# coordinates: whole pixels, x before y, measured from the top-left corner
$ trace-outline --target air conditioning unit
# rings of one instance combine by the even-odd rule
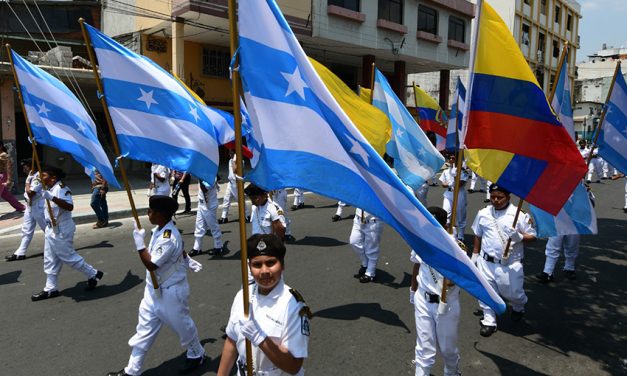
[[[543,51],[539,50],[537,52],[537,61],[542,62],[544,61],[544,56]]]

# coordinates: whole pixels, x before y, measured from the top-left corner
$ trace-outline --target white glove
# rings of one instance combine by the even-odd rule
[[[514,228],[510,227],[506,227],[502,230],[506,235],[509,238],[514,242],[521,242],[523,238],[522,234],[518,232]]]
[[[187,264],[188,268],[194,272],[199,272],[201,269],[202,271],[202,264],[199,262],[193,259],[188,255],[187,260]]]
[[[260,328],[253,315],[253,310],[249,308],[249,316],[247,320],[241,320],[239,321],[241,332],[253,345],[257,347],[265,340],[267,336],[265,332]]]
[[[42,194],[42,195],[45,200],[52,201],[52,200],[54,197],[49,190],[44,190]]]
[[[479,255],[478,253],[474,253],[473,251],[471,258],[471,261],[476,267],[477,263],[477,262]]]
[[[142,250],[146,248],[144,241],[145,235],[145,229],[139,229],[137,228],[137,224],[135,222],[135,228],[133,231],[133,237],[137,251],[138,251]]]
[[[414,305],[414,299],[416,291],[417,290],[413,290],[410,288],[409,300],[410,304]]]

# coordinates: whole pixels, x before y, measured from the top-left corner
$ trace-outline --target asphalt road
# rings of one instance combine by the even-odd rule
[[[507,313],[499,319],[499,331],[490,338],[480,337],[478,319],[473,313],[478,303],[466,293],[462,294],[462,313],[459,326],[462,371],[464,375],[627,375],[622,360],[627,358],[627,215],[622,212],[624,180],[593,185],[597,198],[599,235],[582,237],[577,281],[560,279],[546,287],[534,281],[533,275],[542,269],[545,241],[540,240],[528,247],[525,260],[526,288],[529,299],[525,321],[512,324]],[[134,334],[138,308],[143,292],[144,270],[133,248],[130,219],[115,221],[109,229],[92,230],[90,225],[79,226],[75,240],[76,249],[91,264],[106,273],[96,291],[86,293],[84,276],[65,266],[59,279],[61,297],[36,303],[30,302],[30,295],[41,290],[45,281],[42,266],[43,235],[37,234],[25,261],[0,264],[0,375],[101,375],[125,367],[130,351],[126,341]],[[310,356],[304,365],[308,375],[410,375],[415,371],[412,364],[415,339],[413,308],[408,301],[411,266],[408,247],[391,228],[386,227],[382,239],[382,251],[376,283],[364,285],[352,277],[360,265],[347,242],[352,222],[348,217],[355,209],[347,207],[344,220],[333,224],[330,219],[335,210],[335,201],[308,194],[305,209],[289,212],[297,242],[288,246],[285,277],[287,283],[301,292],[315,314],[311,324]],[[205,254],[195,258],[205,266],[200,273],[189,275],[191,290],[191,312],[210,360],[196,375],[215,374],[223,342],[221,327],[226,323],[233,298],[240,285],[238,232],[237,222],[221,225],[230,252],[225,258],[211,259]],[[184,352],[172,330],[164,329],[149,353],[145,365],[145,375],[173,375],[184,362]],[[483,206],[483,194],[471,194],[469,198],[467,243],[471,245],[470,225],[478,209]],[[192,244],[194,215],[177,219],[188,248]],[[20,242],[17,236],[0,237],[0,255],[10,254]],[[429,192],[429,203],[441,205],[442,189],[436,188]],[[442,376],[442,365],[439,359],[432,375]],[[205,248],[212,247],[212,240],[207,236]]]

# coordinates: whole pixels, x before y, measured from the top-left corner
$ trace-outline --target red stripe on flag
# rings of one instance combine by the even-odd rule
[[[445,138],[446,138],[446,136],[447,128],[443,126],[438,122],[434,120],[430,120],[420,119],[419,124],[422,129],[426,132],[431,131]]]
[[[581,176],[575,174],[568,168],[562,165],[553,163],[549,163],[531,190],[525,198],[525,200],[553,215],[557,215],[576,187],[581,181]],[[555,182],[561,182],[558,184]]]

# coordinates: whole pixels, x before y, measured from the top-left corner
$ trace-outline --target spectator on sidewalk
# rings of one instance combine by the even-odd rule
[[[179,192],[182,192],[185,200],[185,208],[183,212],[185,214],[191,212],[191,200],[189,192],[189,187],[191,179],[191,175],[188,173],[175,170],[172,170],[171,177],[173,178],[172,191],[172,196],[178,203],[178,196]]]
[[[108,226],[108,206],[106,196],[108,189],[108,183],[102,176],[97,169],[94,173],[94,178],[92,182],[92,195],[90,204],[96,215],[98,221],[93,226],[94,229],[103,228]]]
[[[13,195],[10,191],[13,185],[12,172],[13,162],[9,154],[7,149],[4,145],[0,145],[0,196],[5,200],[18,212],[25,212],[25,206],[18,201]]]

